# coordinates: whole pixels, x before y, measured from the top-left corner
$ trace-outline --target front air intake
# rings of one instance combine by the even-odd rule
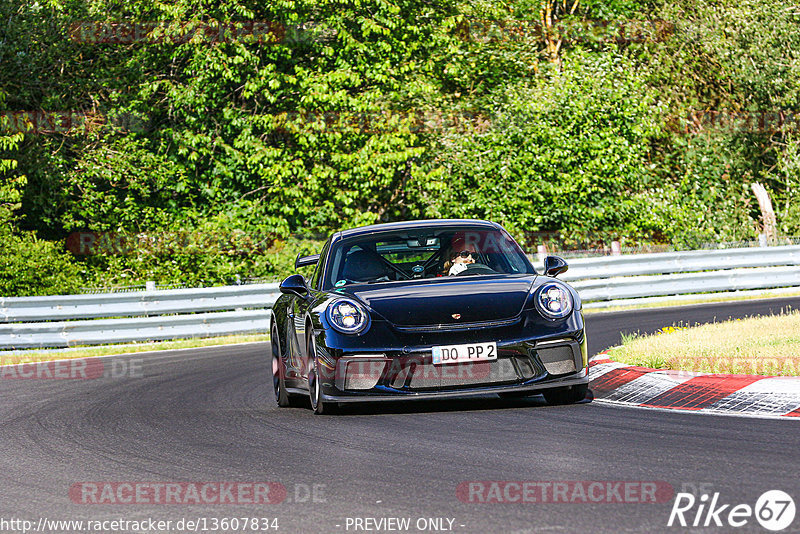
[[[573,343],[570,344],[536,349],[538,356],[548,373],[552,375],[559,375],[573,373],[578,370],[576,363],[581,357],[578,343]]]
[[[381,359],[355,358],[351,360],[341,359],[337,368],[336,385],[339,390],[368,390],[375,387],[383,374],[386,364],[386,359]]]

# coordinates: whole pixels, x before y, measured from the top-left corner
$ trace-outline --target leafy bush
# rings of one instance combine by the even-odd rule
[[[445,171],[428,197],[436,207],[436,215],[489,218],[503,223],[518,235],[525,231],[559,231],[574,242],[585,242],[625,236],[632,240],[649,239],[662,228],[654,227],[649,215],[650,207],[643,194],[652,181],[651,167],[648,161],[650,140],[659,134],[663,110],[655,96],[642,85],[635,66],[621,56],[613,53],[594,55],[576,53],[566,58],[564,71],[529,82],[518,82],[497,92],[494,97],[494,116],[490,128],[483,133],[469,132],[444,139],[438,162]]]
[[[762,182],[772,195],[781,233],[800,234],[800,148],[790,132],[707,128],[687,136],[684,120],[696,111],[794,112],[800,101],[800,18],[791,4],[739,0],[489,1],[366,0],[350,4],[334,0],[303,0],[265,4],[244,0],[151,2],[63,1],[0,3],[0,109],[66,111],[98,118],[99,124],[68,130],[10,135],[0,127],[0,211],[6,291],[62,292],[80,278],[88,284],[127,285],[153,280],[162,283],[217,284],[248,277],[281,277],[291,272],[297,247],[318,248],[319,240],[286,236],[324,234],[340,228],[401,219],[440,217],[480,217],[501,221],[519,237],[528,232],[558,233],[564,245],[584,246],[619,238],[627,243],[666,242],[681,245],[756,237],[760,214],[749,184]],[[671,31],[637,43],[608,39],[566,39],[555,52],[553,38],[536,29],[549,5],[551,18],[591,30],[595,21],[669,21]],[[157,237],[187,233],[204,238],[163,251],[137,247],[129,252],[70,258],[58,244],[74,230]],[[64,38],[64,28],[85,21],[166,21],[160,41],[103,44]],[[212,25],[218,21],[274,21],[281,27],[275,42],[217,41],[180,34],[183,23]],[[220,249],[211,237],[245,240]],[[421,128],[421,116],[444,119]]]
[[[15,234],[8,225],[0,224],[0,296],[6,297],[76,293],[82,284],[82,271],[63,250],[61,244],[37,239],[31,233]]]
[[[159,284],[183,284],[193,287],[236,284],[251,279],[280,279],[294,272],[294,261],[298,253],[309,254],[318,253],[324,240],[318,238],[291,236],[287,239],[267,232],[258,233],[255,229],[242,226],[243,216],[228,221],[223,213],[196,226],[174,227],[168,230],[137,234],[123,234],[122,240],[114,233],[100,234],[95,253],[80,259],[95,286],[104,287],[141,285],[148,281],[154,281]],[[106,238],[108,246],[101,241]]]

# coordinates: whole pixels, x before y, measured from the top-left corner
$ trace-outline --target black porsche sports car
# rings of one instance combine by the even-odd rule
[[[497,393],[503,396],[526,396],[541,393],[549,403],[573,403],[585,398],[588,385],[588,362],[580,297],[574,289],[554,277],[568,269],[565,261],[552,255],[544,260],[544,274],[538,274],[517,243],[500,225],[486,221],[464,220],[429,220],[374,225],[333,233],[317,255],[297,257],[295,267],[316,265],[310,280],[296,273],[279,284],[282,294],[271,309],[271,351],[274,388],[278,406],[299,405],[307,395],[316,414],[333,412],[343,403],[408,399],[428,399]]]

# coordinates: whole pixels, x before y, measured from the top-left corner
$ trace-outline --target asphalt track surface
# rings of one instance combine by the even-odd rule
[[[0,519],[80,519],[172,520],[205,518],[256,517],[278,518],[279,532],[377,532],[346,526],[356,518],[410,518],[413,533],[419,518],[453,518],[452,532],[767,532],[751,517],[743,528],[667,528],[673,497],[662,503],[476,503],[459,500],[456,487],[467,481],[660,481],[675,491],[719,492],[719,504],[753,504],[764,491],[781,488],[800,504],[800,427],[793,421],[714,416],[616,407],[594,402],[570,406],[548,406],[538,397],[514,401],[486,398],[350,408],[338,417],[314,416],[308,409],[277,409],[272,396],[266,343],[117,357],[114,361],[143,363],[137,375],[86,380],[0,380]],[[280,504],[255,505],[139,504],[74,504],[67,495],[71,485],[86,482],[205,482],[210,481],[277,482],[286,486],[288,498]],[[620,331],[652,331],[679,321],[700,322],[779,310],[784,305],[800,306],[800,298],[686,307],[676,310],[648,310],[586,316],[592,353],[619,342]],[[800,516],[783,532],[800,532]],[[317,484],[316,500],[307,494]],[[691,522],[696,506],[686,516]]]

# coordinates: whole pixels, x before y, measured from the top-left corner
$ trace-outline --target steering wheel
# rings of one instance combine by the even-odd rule
[[[484,264],[478,263],[472,264],[467,264],[467,268],[456,275],[457,276],[471,275],[488,274],[493,274],[498,272]]]

